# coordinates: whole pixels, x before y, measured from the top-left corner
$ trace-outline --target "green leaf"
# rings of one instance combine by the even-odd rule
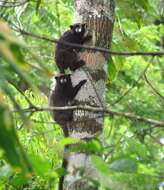
[[[112,59],[112,58],[111,56],[108,60],[108,77],[110,81],[112,81],[116,78],[117,74],[117,70],[114,63]]]
[[[0,122],[1,120],[0,129],[0,146],[3,150],[6,158],[13,167],[18,171],[22,173],[23,172],[27,173],[32,171],[32,168],[30,163],[20,143],[15,130],[14,125],[13,118],[12,120],[11,114],[5,106],[1,103],[0,110]]]
[[[41,157],[43,156],[33,154],[32,156],[31,154],[31,159],[33,166],[34,169],[37,174],[37,175],[41,176],[45,176],[45,174],[47,174],[51,167],[51,164],[49,160],[44,158]]]
[[[104,162],[104,160],[100,157],[93,155],[89,158],[91,158],[91,161],[93,165],[98,171],[104,175],[109,175],[109,168],[108,164]]]
[[[10,180],[10,184],[17,189],[21,186],[27,183],[28,179],[22,175],[21,174],[17,174],[13,176]]]
[[[42,0],[37,0],[36,7],[36,13],[38,13],[39,7],[40,7],[41,3]]]
[[[11,177],[12,171],[10,165],[6,164],[0,167],[0,180],[2,180],[9,177],[10,175]]]
[[[17,152],[16,143],[17,139],[15,138],[15,134],[14,129],[13,122],[10,117],[9,114],[5,108],[5,107],[0,106],[0,119],[1,123],[0,128],[0,145],[2,149],[3,147],[4,152],[6,156],[6,157],[11,164],[16,167],[21,167],[21,162],[18,151]]]
[[[61,176],[65,176],[68,172],[67,173],[66,169],[62,168],[59,168],[54,171],[58,174],[59,178]]]
[[[146,10],[144,11],[147,11],[149,7],[149,1],[147,0],[139,0],[137,3],[144,9]]]
[[[18,75],[22,80],[28,82],[26,83],[34,89],[36,89],[34,85],[31,81],[30,78],[26,72],[27,72],[29,68],[28,64],[26,64],[20,48],[23,47],[21,48],[25,47],[11,32],[11,31],[8,26],[5,22],[0,21],[0,36],[1,34],[4,38],[4,40],[2,41],[0,41],[0,55],[3,59],[8,65],[7,69],[11,69],[12,72],[18,74]],[[20,63],[22,63],[21,68],[17,65]]]
[[[111,163],[110,165],[110,169],[115,170],[113,171],[124,172],[136,172],[137,170],[137,162],[135,160],[129,159],[119,159],[121,160],[117,160]]]
[[[24,58],[20,49],[20,46],[16,44],[12,43],[11,45],[10,43],[10,49],[14,56],[18,62],[19,63],[23,64],[24,62],[25,64]]]
[[[97,140],[93,139],[94,140],[91,140],[87,142],[86,143],[86,150],[90,152],[99,153],[102,151],[102,147],[101,143]]]
[[[80,142],[80,140],[76,138],[75,138],[67,137],[69,138],[65,138],[61,140],[59,144],[63,147],[70,144],[75,144],[79,142]]]
[[[97,177],[93,180],[95,180],[99,183],[102,184],[100,185],[106,189],[109,189],[109,187],[112,189],[116,189],[116,185],[117,187],[117,189],[120,190],[120,187],[118,187],[120,184],[114,180],[113,179],[111,174],[113,173],[111,171],[108,164],[104,162],[104,160],[100,157],[93,155],[91,157],[90,155],[91,161],[94,167],[98,172],[98,179]]]
[[[147,153],[148,151],[145,145],[141,143],[137,140],[133,139],[131,139],[127,141],[128,143],[129,151],[135,154],[138,154],[136,155],[143,159],[146,159],[148,154]]]

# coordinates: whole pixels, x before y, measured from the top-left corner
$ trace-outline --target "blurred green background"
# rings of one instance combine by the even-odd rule
[[[64,144],[70,143],[70,139],[64,139],[63,134],[59,126],[53,122],[51,115],[47,112],[28,112],[24,109],[31,108],[34,104],[38,107],[47,107],[49,103],[45,94],[50,87],[52,76],[58,72],[54,62],[54,44],[48,41],[36,38],[30,35],[24,35],[19,32],[18,28],[40,36],[45,36],[58,39],[61,34],[73,23],[74,17],[74,7],[73,0],[49,0],[45,1],[41,0],[29,0],[24,4],[19,1],[13,3],[13,1],[0,1],[0,189],[5,190],[46,190],[57,189],[59,176],[64,174],[61,165]],[[93,149],[91,159],[94,166],[100,173],[101,179],[93,184],[100,187],[98,189],[119,190],[158,190],[160,184],[164,179],[164,157],[163,153],[164,137],[163,128],[134,120],[129,120],[120,116],[106,116],[105,119],[103,133],[100,138],[100,142],[94,141],[88,145],[83,142],[87,150]],[[139,56],[129,57],[112,56],[108,62],[108,78],[106,81],[106,106],[118,111],[129,112],[146,117],[159,120],[164,120],[164,56],[152,57]],[[164,51],[164,8],[159,0],[127,0],[125,1],[117,0],[116,5],[115,22],[112,45],[112,50],[117,51],[139,51],[143,52],[156,51]]]

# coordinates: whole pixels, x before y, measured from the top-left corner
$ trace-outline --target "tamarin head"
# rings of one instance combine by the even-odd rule
[[[70,74],[66,74],[68,75],[63,75],[57,76],[55,77],[57,84],[61,86],[62,87],[64,87],[68,85],[68,84],[72,84]]]
[[[71,32],[75,35],[78,36],[86,36],[87,28],[85,22],[84,24],[78,23],[77,23],[73,25],[70,25]]]
[[[79,68],[86,64],[85,63],[78,55],[78,52],[83,48],[81,47],[76,47],[68,46],[67,44],[63,44],[63,42],[67,42],[77,44],[82,45],[86,42],[89,42],[92,38],[92,36],[88,34],[89,32],[87,29],[86,24],[77,23],[70,26],[70,30],[66,31],[60,38],[55,50],[55,62],[57,65],[60,71],[60,73],[65,73],[65,70],[69,68],[72,71],[74,71]]]

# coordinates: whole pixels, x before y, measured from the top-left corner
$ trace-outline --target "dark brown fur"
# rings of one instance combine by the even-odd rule
[[[77,52],[78,52],[82,49],[80,48],[76,48],[66,45],[59,43],[64,41],[66,42],[78,44],[82,45],[83,44],[91,39],[91,35],[87,35],[86,26],[87,25],[83,24],[77,23],[78,24],[71,25],[69,30],[64,33],[59,40],[59,42],[56,47],[55,56],[55,61],[60,71],[60,73],[65,73],[65,69],[69,68],[72,71],[74,71],[84,65],[85,63],[84,61],[79,59]]]
[[[72,85],[71,76],[69,75],[60,75],[62,76],[55,77],[56,81],[56,86],[54,90],[51,94],[50,97],[51,106],[61,107],[65,106],[72,105],[72,102],[75,97],[80,89],[86,82],[86,80],[83,80],[78,83],[74,88]],[[63,129],[65,136],[68,136],[68,132],[66,126],[66,122],[71,121],[72,121],[73,117],[73,111],[71,110],[68,110],[64,111],[53,111],[53,116],[55,121],[63,127]]]

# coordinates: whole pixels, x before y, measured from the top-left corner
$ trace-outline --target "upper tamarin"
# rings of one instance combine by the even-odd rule
[[[69,68],[72,71],[74,71],[84,65],[86,63],[82,60],[80,60],[77,53],[81,50],[81,48],[77,48],[62,44],[60,42],[66,42],[73,43],[81,45],[90,40],[91,40],[91,37],[88,33],[87,29],[86,24],[82,24],[78,23],[77,24],[71,25],[69,30],[64,33],[59,40],[59,43],[58,42],[56,47],[55,54],[55,61],[60,71],[60,73],[64,73],[65,69]]]

